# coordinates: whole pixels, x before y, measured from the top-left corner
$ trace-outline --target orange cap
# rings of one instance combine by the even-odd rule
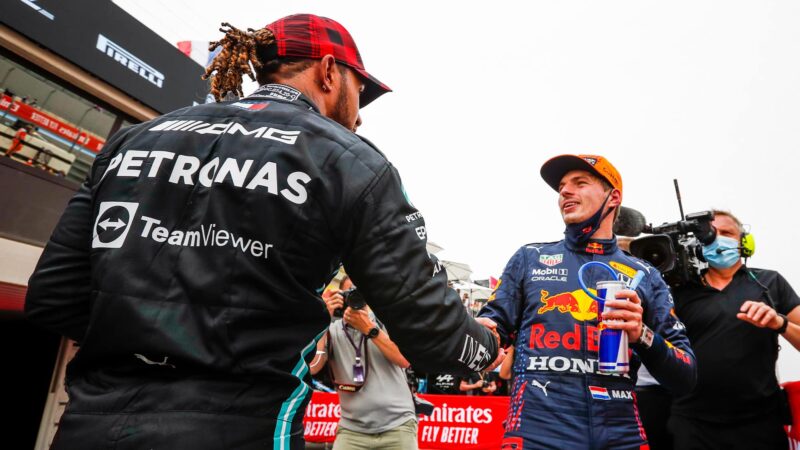
[[[578,155],[565,154],[554,157],[545,162],[540,169],[540,174],[547,184],[557,191],[562,178],[567,173],[572,170],[585,170],[590,172],[605,180],[614,188],[622,192],[622,179],[616,168],[603,156],[582,154]]]

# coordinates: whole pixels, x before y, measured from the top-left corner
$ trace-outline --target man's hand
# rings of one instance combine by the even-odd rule
[[[346,323],[360,332],[366,335],[376,324],[370,319],[369,314],[366,310],[362,309],[355,310],[348,307],[344,312],[343,319]]]
[[[767,328],[776,330],[782,326],[784,319],[780,317],[774,309],[763,302],[758,302],[749,300],[744,302],[740,309],[741,313],[737,313],[737,318],[760,328]]]
[[[475,319],[478,323],[482,325],[491,331],[495,338],[497,342],[498,354],[496,359],[487,367],[483,370],[491,371],[495,368],[500,365],[505,357],[505,353],[504,349],[500,346],[500,338],[499,334],[496,330],[497,326],[496,322],[490,319],[482,317],[479,317]]]
[[[344,308],[344,300],[341,291],[325,291],[322,296],[331,317],[334,317],[334,311],[339,308]]]
[[[602,319],[606,327],[612,329],[620,329],[626,331],[629,343],[635,343],[639,340],[642,330],[642,317],[643,309],[641,305],[641,300],[635,290],[620,290],[616,295],[616,300],[606,300],[604,308],[613,308],[613,311],[604,311],[602,315]]]

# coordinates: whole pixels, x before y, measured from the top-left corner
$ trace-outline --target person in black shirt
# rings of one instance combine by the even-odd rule
[[[698,380],[695,389],[689,394],[674,400],[669,426],[674,435],[676,449],[693,449],[786,449],[788,444],[783,427],[786,417],[785,399],[776,379],[775,368],[779,350],[778,335],[782,336],[800,350],[800,298],[780,274],[771,270],[748,268],[741,260],[745,232],[740,221],[728,212],[714,211],[715,217],[712,223],[717,231],[717,240],[702,251],[710,264],[699,283],[691,283],[677,288],[674,293],[676,312],[685,325],[698,361]]]

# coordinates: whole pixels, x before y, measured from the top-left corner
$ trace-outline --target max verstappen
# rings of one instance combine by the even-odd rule
[[[439,263],[427,253],[425,220],[406,198],[397,171],[376,148],[353,132],[360,123],[359,109],[390,89],[366,72],[351,35],[332,19],[305,14],[285,17],[259,30],[242,31],[228,26],[221,51],[208,70],[217,101],[229,92],[240,92],[242,76],[254,65],[261,88],[242,100],[188,107],[122,131],[108,142],[58,224],[29,283],[26,312],[29,319],[81,343],[66,375],[70,399],[53,446],[58,449],[303,449],[302,417],[310,396],[308,363],[331,320],[320,293],[342,262],[409,361],[424,371],[469,373],[487,368],[499,352],[496,335],[467,315]]]
[[[559,205],[566,228],[564,241],[525,245],[516,252],[507,265],[496,290],[479,315],[495,322],[504,345],[513,343],[515,352],[513,367],[514,381],[502,449],[515,450],[550,448],[635,449],[648,448],[645,434],[638,416],[634,387],[636,370],[642,362],[661,384],[677,393],[688,393],[695,384],[696,372],[695,360],[683,327],[674,315],[672,301],[668,288],[657,270],[619,249],[612,231],[613,221],[622,199],[622,180],[617,170],[601,155],[562,155],[549,160],[541,168],[541,176],[559,195]],[[598,372],[598,304],[581,290],[577,277],[579,268],[588,261],[601,261],[613,267],[621,280],[629,284],[639,269],[645,272],[645,277],[635,290],[623,290],[606,305],[617,310],[603,313],[603,319],[618,319],[603,325],[627,332],[632,352],[630,373],[623,375],[605,375]],[[584,281],[589,288],[610,276],[604,271],[587,270]]]

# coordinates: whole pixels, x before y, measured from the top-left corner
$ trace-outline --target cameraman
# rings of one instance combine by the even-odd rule
[[[340,284],[339,290],[333,295],[324,297],[328,310],[334,319],[341,313],[341,319],[334,320],[329,327],[328,332],[318,343],[317,356],[310,365],[311,374],[317,374],[327,363],[334,385],[339,392],[341,416],[333,449],[417,449],[417,422],[414,405],[404,370],[410,365],[366,304],[361,310],[346,306],[343,294],[354,287],[348,276]]]
[[[786,449],[788,445],[783,426],[786,421],[786,401],[776,379],[776,364],[779,349],[778,336],[782,336],[796,348],[800,349],[800,298],[780,274],[771,270],[748,268],[742,261],[742,249],[749,257],[755,248],[745,246],[746,231],[739,220],[729,212],[713,210],[717,239],[702,249],[709,266],[700,279],[676,288],[674,294],[677,314],[685,324],[698,361],[698,380],[696,388],[690,394],[674,399],[669,426],[674,436],[675,448],[732,449]]]

